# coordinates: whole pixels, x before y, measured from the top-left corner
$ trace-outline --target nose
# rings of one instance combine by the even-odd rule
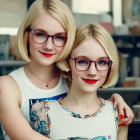
[[[44,44],[43,48],[47,50],[52,50],[54,46],[53,42],[51,37],[48,38],[48,39]]]
[[[93,76],[97,74],[97,70],[94,62],[92,62],[87,72],[87,74]]]

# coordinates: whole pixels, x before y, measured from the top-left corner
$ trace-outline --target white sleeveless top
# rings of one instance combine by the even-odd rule
[[[50,138],[53,140],[115,140],[117,139],[117,135],[118,127],[117,120],[116,111],[114,111],[112,102],[106,100],[103,105],[101,110],[97,113],[97,112],[93,114],[93,116],[88,117],[88,115],[87,114],[85,118],[81,117],[86,115],[75,114],[77,113],[72,112],[65,107],[60,103],[57,101],[53,102],[49,102],[48,105],[50,109],[48,111],[50,122]]]
[[[16,81],[20,89],[22,96],[22,100],[21,111],[24,116],[27,120],[29,123],[30,121],[30,111],[32,104],[36,102],[37,100],[41,101],[46,100],[57,100],[62,97],[66,95],[66,94],[69,90],[66,83],[65,79],[61,77],[60,78],[58,85],[55,88],[47,90],[41,89],[37,87],[29,80],[24,71],[24,67],[22,67],[18,69],[10,73],[10,74]],[[5,131],[3,131],[5,140],[9,140],[8,136],[6,135]]]

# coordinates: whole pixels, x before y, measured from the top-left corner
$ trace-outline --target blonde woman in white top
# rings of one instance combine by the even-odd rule
[[[30,121],[29,117],[30,107],[35,99],[41,98],[48,98],[54,100],[56,100],[65,94],[68,90],[65,79],[60,76],[60,72],[56,65],[57,65],[57,62],[61,61],[66,58],[67,58],[72,48],[75,37],[75,26],[73,17],[69,9],[65,4],[58,0],[36,0],[32,5],[26,15],[19,30],[18,37],[18,49],[21,56],[26,62],[27,60],[27,65],[21,68],[14,71],[7,76],[2,76],[0,79],[0,88],[1,92],[0,97],[0,121],[4,129],[4,136],[6,140],[11,139],[19,140],[24,139],[24,140],[39,139],[48,139],[40,134],[33,131],[28,122]],[[124,114],[126,111],[126,116],[130,115],[133,119],[133,114],[130,108],[126,104],[123,100],[118,94],[115,94],[111,97],[115,105],[119,107],[120,114]],[[131,123],[132,119],[128,122],[125,118],[124,120],[126,124]]]
[[[96,91],[100,88],[106,88],[115,85],[118,79],[119,69],[119,61],[117,49],[115,44],[112,38],[109,34],[104,28],[99,25],[95,24],[90,24],[88,25],[84,25],[78,28],[76,33],[76,37],[72,51],[69,57],[63,62],[64,64],[60,69],[65,72],[63,74],[71,80],[71,86],[67,96],[63,97],[57,101],[51,102],[46,101],[40,102],[39,101],[32,106],[31,123],[34,129],[40,132],[45,135],[51,139],[56,140],[83,140],[127,140],[128,126],[120,126],[121,120],[119,120],[117,109],[113,107],[112,101],[105,100],[98,96]],[[37,124],[43,124],[43,122],[46,122],[46,127]]]

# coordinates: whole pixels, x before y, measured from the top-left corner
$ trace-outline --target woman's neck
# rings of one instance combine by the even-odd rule
[[[62,100],[64,106],[65,106],[72,111],[76,113],[83,114],[91,114],[95,112],[99,109],[101,104],[101,100],[97,97],[97,93],[95,92],[89,93],[85,93],[82,91],[74,89],[71,86],[71,89],[67,96]]]
[[[55,65],[45,66],[37,64],[33,62],[28,63],[25,67],[25,72],[27,76],[35,86],[40,87],[38,88],[49,89],[54,88],[58,83],[59,81],[60,73],[56,66]]]
[[[29,62],[31,63],[28,63],[28,66],[33,73],[40,78],[42,78],[44,80],[49,79],[47,80],[51,80],[51,78],[56,76],[58,72],[58,70],[55,64],[47,66],[37,64],[33,62]]]

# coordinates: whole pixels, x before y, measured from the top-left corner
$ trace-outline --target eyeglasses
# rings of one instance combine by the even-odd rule
[[[80,71],[84,71],[88,70],[92,62],[96,63],[95,64],[96,69],[99,71],[104,71],[108,70],[111,66],[112,62],[110,59],[106,58],[100,58],[96,61],[93,61],[89,59],[85,58],[75,58],[69,57],[75,61],[75,65],[76,69]]]
[[[50,36],[52,39],[52,41],[55,46],[61,47],[65,45],[67,38],[68,37],[64,34],[61,34],[49,35],[46,33],[42,31],[38,30],[34,30],[30,28],[28,28],[28,31],[32,33],[34,41],[37,43],[41,44],[45,43],[48,39]]]

